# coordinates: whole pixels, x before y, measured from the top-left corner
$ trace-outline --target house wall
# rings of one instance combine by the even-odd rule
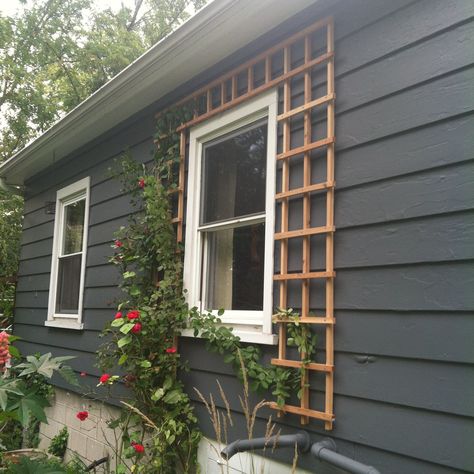
[[[334,438],[341,453],[376,467],[383,473],[451,473],[474,472],[474,456],[468,440],[474,439],[473,406],[474,356],[472,337],[474,331],[473,260],[474,198],[474,95],[472,91],[474,75],[474,3],[470,0],[403,0],[391,1],[354,0],[341,2],[323,1],[208,73],[208,78],[322,16],[332,13],[335,18],[336,42],[336,155],[335,314],[337,320],[335,342],[335,429],[328,434],[316,420],[306,427],[316,441],[328,435]],[[114,230],[125,223],[131,209],[117,182],[108,177],[107,168],[127,145],[137,160],[148,161],[152,149],[153,113],[136,118],[27,183],[26,210],[22,244],[15,331],[22,338],[21,349],[27,353],[52,351],[57,355],[71,354],[79,357],[70,363],[78,371],[87,371],[86,382],[95,387],[99,370],[93,366],[101,328],[113,316],[114,300],[118,297],[116,269],[106,263]],[[54,216],[44,214],[44,202],[55,200],[56,190],[87,175],[91,175],[91,203],[84,311],[84,332],[43,327],[46,316]],[[214,437],[208,417],[192,388],[210,393],[217,377],[226,389],[236,422],[230,438],[245,437],[245,425],[237,396],[242,387],[220,356],[205,352],[202,341],[185,338],[180,345],[183,357],[189,360],[192,371],[183,375],[206,435]],[[338,472],[302,454],[298,465],[316,473]],[[323,378],[311,376],[312,406],[321,406]],[[297,417],[289,416],[277,420],[285,433],[300,428]],[[268,412],[261,411],[254,433],[263,433]],[[275,450],[274,459],[290,463],[292,453]],[[276,352],[272,346],[263,347],[266,362]],[[299,306],[297,291],[290,295],[290,305]],[[193,88],[206,79],[204,75],[193,82]]]

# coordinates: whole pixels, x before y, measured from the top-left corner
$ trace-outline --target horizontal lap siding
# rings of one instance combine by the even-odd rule
[[[469,439],[474,439],[473,380],[474,289],[474,96],[471,91],[474,83],[474,4],[469,1],[428,1],[400,2],[400,8],[393,13],[394,2],[376,2],[378,10],[370,17],[375,2],[343,2],[335,11],[336,45],[336,153],[335,262],[337,274],[335,284],[336,335],[335,342],[335,430],[325,434],[320,422],[311,422],[308,428],[318,440],[326,434],[334,437],[343,453],[379,468],[383,473],[449,473],[474,471],[474,456],[466,447]],[[209,435],[214,434],[191,387],[195,387],[208,395],[218,378],[225,388],[236,416],[241,411],[237,396],[242,390],[219,355],[205,353],[202,342],[182,339],[183,356],[191,362],[191,372],[183,377]],[[322,408],[324,382],[320,375],[311,375],[311,391],[314,408]],[[289,271],[298,271],[302,255],[302,239],[291,240]],[[313,236],[311,270],[323,269],[324,261],[316,249],[324,247],[324,238]],[[291,203],[290,229],[301,228],[302,205]],[[324,299],[323,286],[315,282],[312,286],[312,307],[318,309]],[[312,198],[313,209],[312,222],[324,221],[318,206],[325,205],[321,194]],[[301,300],[299,285],[290,283],[289,305],[298,308]],[[297,416],[286,416],[280,426],[288,432],[299,426]],[[307,456],[300,457],[300,466],[319,472],[326,472]],[[317,361],[324,361],[324,333],[319,327]],[[302,130],[296,128],[291,137],[294,147],[302,141]],[[275,348],[263,347],[265,362],[275,355]],[[246,435],[241,421],[230,438]],[[301,175],[291,176],[291,187],[301,186]],[[274,456],[289,463],[290,454],[276,452]],[[300,93],[301,85],[295,82],[293,92]],[[274,257],[279,268],[279,250]]]
[[[120,291],[117,287],[119,274],[116,268],[108,263],[109,256],[113,254],[112,244],[114,232],[122,225],[126,224],[130,211],[129,200],[122,195],[120,182],[111,177],[111,170],[117,170],[116,161],[127,148],[134,158],[141,162],[150,162],[153,150],[153,117],[147,117],[127,126],[122,130],[70,158],[27,183],[26,199],[16,303],[15,331],[22,339],[18,344],[23,352],[28,353],[52,351],[58,355],[71,354],[77,357],[71,364],[77,372],[85,371],[90,375],[99,376],[98,368],[94,367],[96,351],[101,342],[99,335],[105,324],[112,319]],[[57,190],[86,176],[91,176],[89,232],[85,282],[83,319],[84,331],[76,331],[44,327],[47,313],[53,235],[54,215],[46,214],[44,208],[46,202],[55,201]]]
[[[474,471],[474,458],[466,448],[466,440],[473,439],[473,392],[467,381],[473,380],[474,349],[471,342],[474,331],[474,244],[474,94],[474,50],[471,46],[474,29],[474,4],[469,0],[430,0],[386,2],[355,0],[351,2],[320,2],[280,30],[292,34],[298,25],[331,13],[335,16],[336,42],[336,157],[335,260],[337,275],[335,287],[336,330],[335,347],[335,428],[332,434],[341,452],[389,473],[457,473]],[[22,244],[15,331],[22,337],[21,348],[30,353],[37,351],[78,355],[72,363],[75,370],[88,372],[92,385],[99,369],[92,367],[100,329],[111,318],[119,295],[117,270],[108,264],[114,230],[125,224],[132,208],[108,170],[122,150],[130,146],[133,156],[142,163],[151,160],[152,117],[146,117],[54,168],[29,183]],[[84,304],[84,332],[45,328],[54,216],[44,214],[44,202],[55,200],[56,190],[87,175],[91,176],[91,207]],[[207,416],[191,387],[196,386],[206,394],[213,389],[217,377],[223,382],[237,421],[231,437],[245,435],[237,395],[242,387],[219,355],[206,353],[201,342],[187,338],[181,342],[183,357],[191,361],[191,372],[183,376],[205,432],[212,435]],[[311,378],[312,400],[318,409],[323,401],[322,378],[317,374]],[[290,243],[290,271],[296,271],[301,261],[301,239]],[[299,465],[317,472],[335,474],[335,470],[302,455]],[[317,250],[324,243],[319,235],[311,239],[314,250],[310,268],[319,270],[325,265]],[[297,417],[289,416],[278,420],[286,433],[299,427]],[[290,225],[297,229],[301,223],[301,206],[293,203]],[[318,310],[323,293],[317,282],[312,285],[312,306]],[[301,300],[297,285],[290,283],[290,304],[298,309]],[[318,421],[307,426],[316,441],[326,434]],[[322,328],[318,328],[318,361],[323,361],[324,341]],[[313,198],[313,221],[324,218],[316,210],[323,202],[320,195]],[[263,347],[265,362],[276,353],[273,347]],[[264,431],[264,419],[257,419],[256,437]],[[289,462],[289,453],[276,451],[274,457]],[[292,177],[293,188],[302,180],[298,171]],[[293,144],[302,139],[302,130],[294,131]],[[294,83],[295,96],[301,93],[302,84]],[[315,122],[319,134],[324,132],[324,123]],[[274,41],[266,39],[252,51]],[[279,268],[279,251],[274,256]]]

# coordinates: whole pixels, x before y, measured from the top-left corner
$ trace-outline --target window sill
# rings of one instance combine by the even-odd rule
[[[237,330],[233,329],[232,333],[240,338],[241,342],[259,344],[274,345],[278,344],[278,336],[275,334],[263,334],[262,332],[254,331],[249,331]],[[181,334],[182,337],[194,337],[194,329],[184,329]],[[199,334],[197,337],[198,338],[202,337]]]
[[[45,326],[66,329],[79,330],[83,330],[84,326],[83,323],[79,323],[78,321],[70,320],[47,320],[44,324]]]

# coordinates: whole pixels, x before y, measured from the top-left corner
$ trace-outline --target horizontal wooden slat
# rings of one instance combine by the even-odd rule
[[[297,188],[284,192],[278,193],[275,195],[275,199],[278,200],[286,198],[299,196],[304,194],[321,190],[331,189],[336,186],[334,182],[324,182],[322,183],[318,183],[308,186]]]
[[[299,280],[303,279],[324,278],[330,278],[335,277],[336,272],[310,272],[308,273],[301,273],[281,274],[277,274],[273,277],[275,281],[284,280]]]
[[[277,116],[278,121],[284,120],[313,108],[314,107],[324,104],[332,100],[335,100],[336,94],[332,93],[314,100],[303,105],[295,108],[289,111],[284,113]]]
[[[177,188],[173,188],[168,190],[168,194],[174,194],[178,193],[182,191],[182,188],[180,187],[175,187]]]
[[[226,103],[222,107],[217,107],[211,111],[203,114],[183,124],[177,128],[178,132],[202,122],[241,103],[270,89],[285,81],[294,77],[319,64],[321,64],[333,58],[334,54],[332,53],[326,53],[286,73],[281,75],[270,81]]]
[[[185,104],[194,98],[205,93],[209,89],[211,89],[239,74],[249,67],[265,60],[278,51],[283,49],[287,44],[294,43],[305,36],[311,34],[319,29],[323,28],[332,21],[332,17],[326,17],[314,23],[308,27],[298,32],[294,35],[268,49],[242,64],[215,80],[207,84],[200,89],[187,96],[174,105],[178,106]],[[162,112],[158,112],[155,117],[159,117]]]
[[[308,316],[310,317],[302,317],[297,320],[298,324],[335,324],[336,321],[335,318],[318,317],[314,317]],[[279,318],[276,314],[273,318],[273,322],[278,323],[294,323],[295,321],[288,319]]]
[[[330,144],[335,143],[335,137],[329,137],[322,139],[309,144],[301,146],[284,153],[277,155],[277,160],[287,159],[293,156],[302,154],[310,151]]]
[[[303,362],[294,360],[283,359],[271,358],[271,364],[279,366],[289,367],[296,368],[300,368],[303,366]],[[323,372],[333,372],[335,366],[325,364],[313,363],[309,363],[304,365],[305,369]]]
[[[171,220],[171,221],[173,224],[178,223],[182,220],[178,217],[176,217]]]
[[[300,229],[292,231],[276,233],[274,235],[274,239],[277,240],[287,239],[313,235],[327,233],[336,231],[334,226],[330,227],[323,226],[321,227],[317,227],[306,229]]]
[[[270,408],[280,411],[300,415],[307,416],[313,418],[320,419],[326,421],[332,421],[335,419],[334,415],[314,410],[288,405],[279,406],[276,402],[272,402],[269,404]]]

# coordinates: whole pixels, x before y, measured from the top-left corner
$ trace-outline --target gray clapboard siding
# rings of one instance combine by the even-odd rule
[[[359,5],[348,14],[347,4],[342,3],[342,8],[336,13],[337,23],[335,29],[337,38],[343,36],[336,44],[337,52],[336,75],[340,75],[389,56],[399,50],[412,47],[422,40],[436,35],[470,19],[474,16],[474,4],[469,0],[424,0],[413,2],[395,12],[391,12],[389,2],[382,2],[382,6],[385,10],[385,17],[371,16],[375,21],[366,23],[374,4],[371,0],[365,3],[365,8],[358,12]],[[357,13],[365,18],[358,24],[365,25],[354,32],[352,24]],[[400,5],[398,1],[392,3]]]
[[[362,463],[375,465],[384,474],[416,473],[445,474],[460,474],[468,471],[444,467],[434,463],[400,455],[396,453],[351,442],[335,437],[339,453],[357,460]],[[342,471],[326,463],[315,460],[308,454],[301,454],[298,458],[298,467],[307,469],[318,474],[342,474]],[[199,420],[199,424],[206,436],[213,438],[217,437],[209,420],[209,415],[205,407],[200,401],[195,401],[195,410]],[[229,428],[229,439],[241,439],[247,436],[245,429],[245,419],[241,413],[233,413],[234,426]],[[278,449],[271,452],[266,452],[265,456],[283,462],[288,463],[292,456],[290,450]],[[255,431],[260,433],[265,431],[266,420],[257,418],[255,425]],[[324,433],[312,433],[312,442],[320,441],[325,437]],[[283,425],[282,434],[291,433],[295,430]]]
[[[474,350],[471,342],[474,331],[473,263],[474,97],[470,92],[474,78],[474,56],[467,44],[473,37],[474,3],[470,0],[322,1],[280,28],[192,81],[168,97],[170,102],[281,38],[327,14],[335,15],[337,100],[336,207],[336,320],[335,429],[332,433],[341,452],[378,468],[383,473],[445,474],[474,471],[474,457],[465,448],[466,440],[474,439],[473,396],[465,382],[473,378]],[[26,353],[54,351],[55,355],[73,354],[81,357],[71,362],[75,370],[91,373],[87,380],[94,387],[99,371],[93,366],[98,332],[112,318],[120,291],[115,285],[118,271],[107,263],[115,230],[126,223],[131,210],[127,196],[122,196],[120,184],[110,177],[108,169],[127,147],[136,160],[149,161],[153,147],[153,110],[131,120],[28,182],[15,330],[23,339],[20,346]],[[91,176],[91,207],[84,310],[84,331],[62,336],[64,331],[42,327],[46,316],[54,217],[44,214],[44,202],[55,200],[56,190],[85,176]],[[243,436],[244,425],[237,396],[242,387],[220,355],[206,353],[202,341],[183,337],[180,348],[183,357],[191,362],[192,372],[182,375],[206,434],[212,434],[207,415],[192,388],[196,386],[206,393],[213,389],[216,377],[224,381],[237,422],[232,437]],[[321,269],[325,242],[318,236],[312,239],[312,269]],[[323,398],[321,376],[311,376],[312,404],[321,409]],[[302,455],[299,465],[316,472],[336,474],[335,470]],[[285,433],[299,428],[298,417],[290,416],[277,420]],[[301,241],[291,245],[291,270],[297,270],[301,260]],[[317,309],[323,296],[321,282],[312,283],[312,306]],[[317,421],[307,427],[316,441],[328,435]],[[323,179],[325,168],[313,152],[314,179]],[[290,305],[300,307],[299,285],[291,282]],[[322,202],[321,195],[313,197],[313,224],[325,219],[316,209]],[[293,203],[291,221],[292,228],[300,227],[300,204]],[[291,186],[301,185],[301,165],[292,167]],[[315,73],[312,89],[319,94],[326,86]],[[301,100],[301,81],[294,81],[293,102]],[[320,327],[317,360],[323,361],[324,342]],[[264,432],[265,410],[257,421],[255,436]],[[275,353],[274,346],[262,347],[266,364]],[[277,451],[272,456],[289,463],[290,454]],[[315,122],[317,136],[325,134],[325,122]],[[302,140],[302,130],[295,127],[293,145]]]
[[[337,438],[355,442],[384,450],[397,452],[404,455],[458,469],[470,470],[474,469],[474,455],[465,448],[465,440],[474,439],[474,426],[472,419],[455,415],[416,409],[400,405],[341,395],[335,395],[335,404],[338,409],[335,432],[330,434]],[[241,384],[233,376],[223,375],[217,376],[211,372],[193,371],[182,375],[191,397],[197,401],[199,397],[194,393],[193,386],[206,395],[215,387],[215,381],[217,377],[224,388],[232,411],[242,411],[237,396],[242,392]],[[283,421],[286,426],[300,427],[295,416],[286,416]],[[312,404],[320,402],[322,394],[311,392]],[[319,426],[311,429],[321,434],[326,434]],[[216,404],[224,409],[224,403],[217,398]],[[262,410],[261,419],[268,417],[267,411]],[[450,433],[449,437],[437,435],[446,432]],[[259,397],[251,397],[254,403]]]
[[[468,364],[474,364],[474,348],[471,343],[474,332],[474,316],[472,312],[408,311],[404,312],[398,311],[338,310],[337,315],[337,335],[335,346],[337,351],[398,357],[402,366],[406,358],[437,361],[456,362]],[[402,352],[399,347],[404,347]]]
[[[83,352],[94,353],[103,341],[99,338],[100,332],[87,330],[81,331],[73,331],[65,329],[52,328],[44,326],[39,326],[33,327],[29,325],[25,325],[16,321],[15,332],[21,337],[27,340],[34,340],[35,344],[50,345],[53,337],[55,341],[55,347],[64,349],[68,349],[73,347]]]
[[[29,244],[22,244],[20,252],[20,261],[25,260],[51,255],[53,238],[52,237],[48,237],[41,240],[35,241]]]
[[[381,138],[438,121],[474,110],[474,98],[471,93],[474,76],[474,68],[468,68],[422,85],[382,99],[364,106],[359,107],[337,115],[336,123],[337,147],[345,148]]]
[[[85,330],[96,331],[102,331],[106,324],[112,320],[116,311],[116,308],[102,309],[89,309],[85,308],[83,312],[83,321]],[[43,326],[46,316],[46,308],[20,308],[18,307],[15,313],[15,323],[33,326]]]
[[[50,238],[53,234],[54,224],[54,220],[45,220],[47,221],[34,227],[23,230],[21,240],[22,245],[35,242],[43,239]]]
[[[471,133],[474,128],[474,113],[431,124],[425,127],[407,131],[403,134],[385,138],[381,141],[372,142],[345,150],[338,148],[336,167],[337,185],[338,189],[429,169],[444,165],[453,164],[474,158],[474,134]]]

